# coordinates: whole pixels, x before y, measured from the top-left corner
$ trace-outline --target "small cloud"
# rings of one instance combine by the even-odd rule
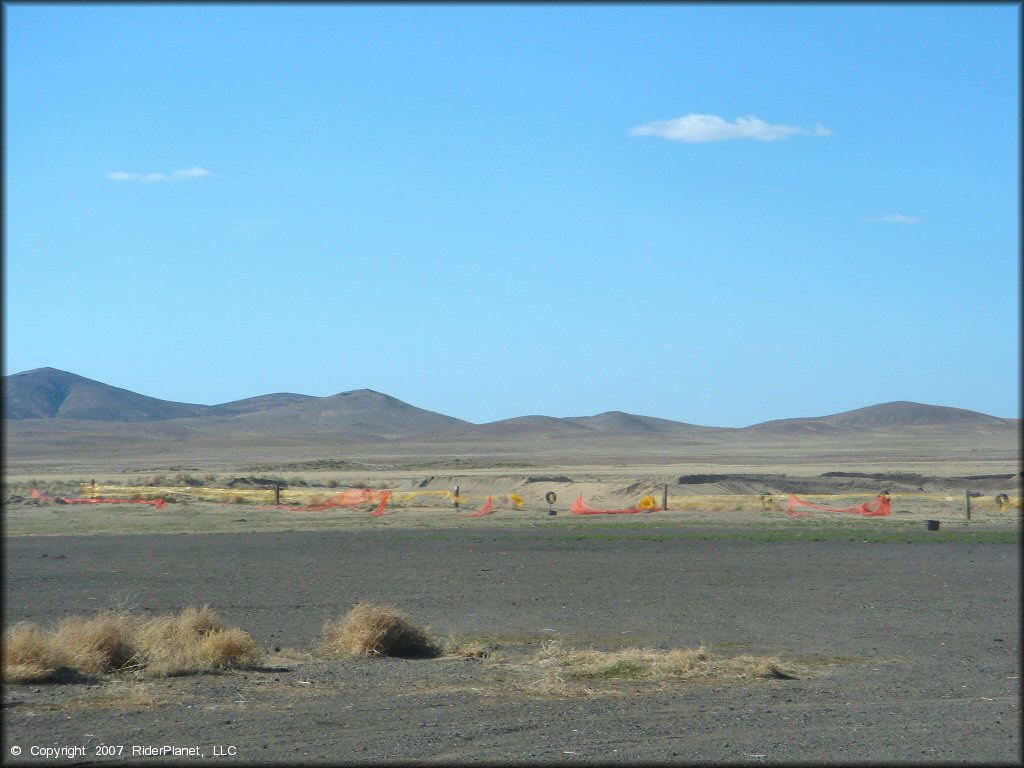
[[[120,171],[110,172],[105,176],[109,179],[117,181],[140,182],[146,183],[153,182],[165,182],[175,180],[185,180],[204,177],[212,175],[208,170],[198,167],[176,170],[170,174],[156,173],[136,173]]]
[[[923,220],[918,217],[909,216],[902,214],[887,214],[887,215],[871,217],[865,217],[864,221],[869,222],[897,223],[910,224],[918,223]]]
[[[631,134],[637,136],[653,136],[686,143],[700,143],[740,139],[751,139],[761,141],[778,141],[795,135],[832,136],[831,130],[817,123],[813,129],[805,129],[793,126],[767,123],[754,116],[740,117],[732,123],[716,115],[696,114],[692,113],[686,116],[666,121],[656,121],[632,128]]]
[[[193,167],[191,168],[174,171],[172,175],[177,178],[196,178],[205,177],[211,175],[208,170],[198,167]]]

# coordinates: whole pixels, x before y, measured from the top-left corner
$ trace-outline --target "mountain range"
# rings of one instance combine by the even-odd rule
[[[610,410],[593,416],[560,418],[534,415],[477,424],[410,405],[390,396],[367,388],[320,397],[291,393],[268,394],[216,405],[187,404],[151,397],[53,368],[42,368],[4,376],[4,419],[8,422],[35,421],[37,429],[49,423],[63,422],[65,428],[85,422],[167,424],[166,434],[184,437],[191,431],[279,435],[327,435],[344,441],[369,442],[428,437],[441,443],[459,440],[604,435],[647,437],[686,436],[696,438],[737,431],[755,435],[820,435],[924,428],[976,432],[1000,432],[1020,429],[1020,419],[1002,418],[957,408],[902,401],[880,404],[828,416],[775,420],[740,428],[710,427]]]

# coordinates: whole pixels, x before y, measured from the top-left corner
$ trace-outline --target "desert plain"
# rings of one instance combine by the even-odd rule
[[[402,440],[330,447],[254,441],[121,439],[107,452],[82,451],[74,439],[36,449],[24,433],[39,426],[11,422],[5,440],[23,442],[4,465],[4,622],[53,626],[64,617],[115,608],[157,615],[208,603],[226,622],[249,631],[264,653],[258,666],[168,677],[119,673],[3,688],[3,753],[9,764],[48,762],[30,748],[82,747],[68,762],[344,764],[437,763],[677,764],[714,763],[1021,763],[1019,506],[1000,509],[996,495],[1021,496],[1018,433],[920,428],[888,433],[766,435],[676,442],[635,437],[580,442],[564,436],[510,435],[491,441]],[[342,617],[358,602],[393,605],[427,630],[442,651],[429,658],[326,657],[319,651],[325,621]],[[311,511],[200,498],[201,487],[245,487],[270,477],[306,494],[356,487],[391,490],[406,499],[373,516],[374,505]],[[751,677],[722,672],[691,679],[651,672],[640,656],[701,648],[716,659],[771,658],[780,673]],[[77,495],[80,483],[153,484],[182,488],[163,509],[142,505],[71,505],[30,496],[33,486],[52,497]],[[785,514],[790,493],[831,507],[852,506],[885,491],[892,497],[892,514],[883,518],[817,510],[796,517]],[[670,508],[638,514],[572,515],[569,506],[578,495],[598,509],[629,509],[647,494]],[[196,748],[197,756],[134,754],[132,748]],[[610,662],[584,670],[572,662],[583,652]],[[494,514],[471,517],[488,497],[494,500]],[[965,508],[967,491],[978,492],[969,520]],[[460,508],[444,493],[460,486]]]

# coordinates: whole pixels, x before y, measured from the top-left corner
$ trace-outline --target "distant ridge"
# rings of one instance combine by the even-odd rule
[[[415,407],[390,396],[367,389],[339,393],[326,398],[290,393],[264,395],[212,406],[171,402],[146,396],[53,368],[41,368],[4,377],[4,419],[15,421],[63,421],[78,420],[111,423],[183,420],[185,429],[201,428],[229,433],[262,432],[290,435],[317,433],[346,434],[362,438],[391,439],[422,433],[448,430],[469,424],[461,420]]]
[[[673,433],[681,431],[706,430],[715,428],[701,426],[660,418],[636,415],[618,411],[608,411],[594,416],[582,417],[569,417],[564,420],[604,432],[613,433]]]
[[[180,421],[180,434],[280,434],[300,443],[304,436],[325,435],[347,440],[392,440],[426,435],[448,443],[462,439],[492,440],[549,437],[596,439],[627,437],[662,439],[726,436],[735,433],[800,436],[928,429],[981,432],[1020,428],[1020,420],[1000,418],[964,409],[902,401],[870,406],[827,416],[772,420],[740,429],[703,426],[616,411],[581,417],[524,416],[479,425],[411,405],[384,393],[363,389],[322,397],[290,393],[268,394],[211,406],[167,401],[143,395],[53,368],[41,368],[4,377],[4,419],[12,422],[33,421],[41,428],[48,422],[85,421],[110,423]]]
[[[897,401],[857,409],[827,416],[811,418],[794,418],[764,422],[747,428],[752,431],[763,432],[776,432],[790,434],[803,431],[820,433],[914,427],[958,427],[975,429],[1002,428],[1009,426],[1019,426],[1019,419],[1004,419],[968,410],[944,406],[922,404],[908,401]]]
[[[274,394],[253,397],[221,404],[215,407],[217,411],[224,414],[239,414],[263,411],[315,399],[313,396],[289,393],[276,393]]]
[[[444,431],[468,425],[468,422],[416,407],[388,395],[367,389],[339,393],[325,397],[309,397],[277,407],[244,414],[236,418],[237,425],[256,431],[298,435],[318,433],[330,433],[378,439],[395,439],[419,434]]]

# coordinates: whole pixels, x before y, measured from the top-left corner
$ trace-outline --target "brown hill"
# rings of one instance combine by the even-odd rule
[[[209,406],[173,402],[150,397],[112,386],[71,373],[48,367],[19,373],[4,377],[4,419],[77,419],[107,421],[141,421],[162,420],[200,416],[210,412]]]
[[[690,433],[717,429],[665,419],[631,414],[619,411],[609,411],[594,416],[582,417],[566,417],[564,421],[587,427],[603,433],[649,434],[654,433],[667,434]]]
[[[745,428],[751,432],[786,434],[811,433],[821,434],[881,430],[896,430],[922,428],[938,428],[957,431],[972,430],[993,430],[1018,429],[1020,420],[995,417],[969,410],[950,407],[924,404],[906,401],[897,401],[862,408],[822,417],[785,419],[765,422]]]
[[[5,377],[5,458],[26,466],[61,460],[68,464],[115,455],[127,458],[176,456],[178,461],[192,461],[197,457],[224,462],[261,457],[301,459],[358,451],[365,456],[435,457],[442,454],[511,457],[571,457],[575,460],[617,461],[645,457],[658,461],[678,461],[683,457],[726,456],[732,461],[784,454],[822,456],[867,450],[873,456],[884,441],[911,445],[919,457],[930,445],[960,455],[980,441],[1000,445],[1007,456],[1017,456],[1020,419],[1002,419],[962,409],[905,402],[889,403],[822,417],[776,420],[740,429],[708,427],[614,411],[583,417],[524,416],[479,425],[410,405],[388,395],[365,389],[319,397],[290,393],[264,395],[212,406],[162,401],[50,368]]]
[[[316,433],[352,434],[361,438],[389,439],[425,432],[445,431],[468,425],[465,421],[415,407],[390,396],[367,389],[340,393],[326,398],[290,393],[263,395],[212,406],[172,402],[146,396],[52,368],[43,368],[4,377],[4,416],[6,420],[50,420],[95,421],[108,423],[181,420],[181,434],[261,432],[289,435]]]
[[[282,434],[332,434],[377,439],[395,439],[423,433],[441,432],[468,425],[465,421],[416,407],[388,395],[367,389],[362,389],[324,397],[309,397],[298,402],[241,414],[223,422],[226,429],[237,429]]]
[[[258,396],[230,402],[215,406],[216,411],[220,414],[229,415],[263,411],[284,406],[316,399],[312,396],[289,393],[277,393],[268,395]]]
[[[567,419],[536,415],[516,417],[478,425],[472,425],[468,430],[464,429],[448,435],[456,437],[473,437],[483,439],[545,437],[559,436],[569,434],[576,436],[592,432],[591,428],[576,424]]]

